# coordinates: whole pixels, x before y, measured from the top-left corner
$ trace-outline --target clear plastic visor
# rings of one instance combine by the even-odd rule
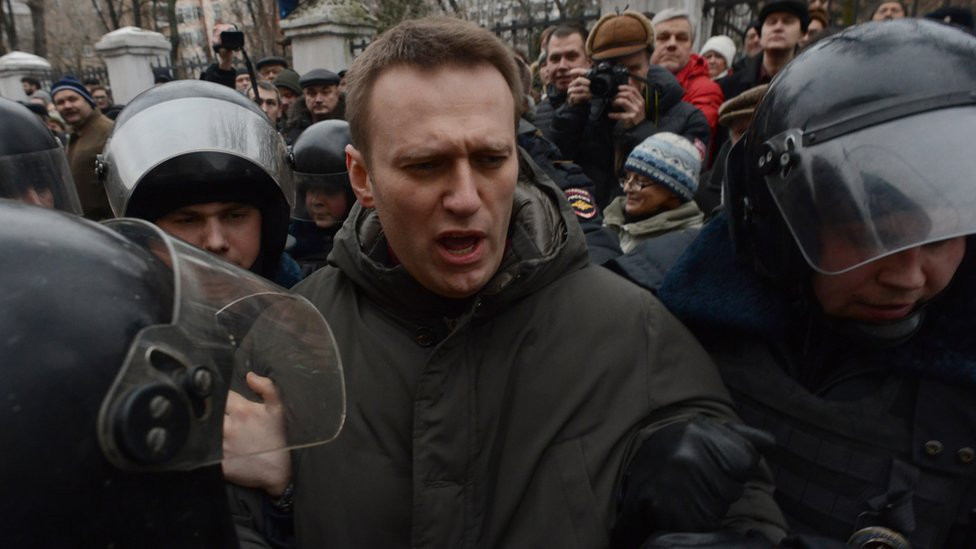
[[[347,172],[342,172],[330,174],[310,174],[295,172],[294,177],[296,188],[296,198],[292,212],[292,218],[307,221],[312,221],[321,226],[329,226],[340,223],[344,220],[352,206],[351,193],[345,190],[350,186]]]
[[[802,146],[801,132],[796,132],[794,159],[786,170],[781,168],[766,177],[766,182],[775,201],[807,262],[816,270],[825,274],[838,274],[905,249],[976,232],[976,157],[966,144],[971,142],[972,127],[976,127],[976,108],[968,107],[933,111],[880,124],[810,146]],[[784,140],[782,134],[771,141]]]
[[[0,157],[0,198],[7,198],[38,206],[60,210],[81,215],[82,211],[65,153],[60,147],[41,151]]]
[[[138,219],[117,219],[104,224],[155,255],[173,273],[175,298],[172,324],[147,327],[138,334],[130,349],[125,363],[102,405],[99,417],[99,437],[108,458],[123,469],[184,470],[265,452],[323,444],[333,439],[341,429],[345,413],[343,376],[337,347],[327,322],[307,300],[165,234],[153,225]],[[262,434],[242,427],[234,407],[264,404],[269,419]],[[244,377],[250,372],[272,379],[277,397],[263,398],[250,389]]]
[[[284,141],[265,116],[224,100],[198,97],[167,101],[141,111],[116,128],[106,146],[105,159],[108,165],[106,185],[110,203],[116,215],[123,215],[135,188],[146,174],[165,161],[188,153],[203,152],[219,152],[249,160],[262,169],[276,181],[289,203],[294,204],[294,185],[290,168],[287,164],[287,150]]]

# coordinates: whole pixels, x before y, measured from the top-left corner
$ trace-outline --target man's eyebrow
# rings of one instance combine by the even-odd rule
[[[447,155],[452,155],[457,150],[453,148],[448,149],[419,147],[411,147],[400,150],[394,150],[392,156],[396,162],[422,161]],[[469,150],[473,154],[510,154],[514,149],[514,143],[495,142],[482,144],[473,147]]]

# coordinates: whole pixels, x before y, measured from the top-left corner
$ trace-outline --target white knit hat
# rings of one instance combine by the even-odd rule
[[[708,39],[700,50],[700,54],[703,55],[709,51],[713,51],[717,53],[725,59],[727,66],[731,67],[737,50],[735,44],[732,39],[724,35],[717,35]]]
[[[668,132],[660,132],[647,138],[630,153],[624,165],[625,170],[642,175],[668,188],[684,202],[691,200],[698,186],[698,178],[701,165],[701,154],[693,144],[682,136]]]

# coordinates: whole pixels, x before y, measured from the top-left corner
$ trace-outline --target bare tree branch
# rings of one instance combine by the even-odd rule
[[[132,0],[132,4],[133,22],[134,26],[142,28],[142,15],[141,10],[142,8],[140,0]]]
[[[18,50],[18,39],[15,15],[12,7],[11,0],[6,0],[7,10],[7,16],[4,22],[6,26],[6,30],[8,37],[8,42],[11,50]]]
[[[33,46],[34,54],[43,57],[47,57],[47,36],[45,18],[45,0],[28,0],[27,5],[31,13],[31,17],[33,28]]]
[[[0,55],[7,54],[7,49],[3,39],[5,26],[6,26],[6,19],[4,13],[3,3],[0,1]]]
[[[175,66],[178,62],[180,41],[176,8],[176,0],[166,0],[167,18],[168,19],[171,48],[170,56],[171,60],[171,65]],[[178,78],[187,76],[192,77],[196,75],[173,75]]]
[[[106,32],[113,30],[109,25],[104,16],[104,14],[101,8],[96,0],[91,0],[93,6]]]
[[[109,12],[109,16],[112,24],[112,30],[116,30],[121,27],[119,15],[119,10],[116,9],[115,0],[105,0]]]

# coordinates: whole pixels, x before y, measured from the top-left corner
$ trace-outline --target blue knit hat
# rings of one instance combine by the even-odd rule
[[[646,177],[657,183],[667,187],[684,202],[691,200],[698,187],[698,178],[701,165],[701,156],[698,150],[690,141],[679,135],[668,132],[660,132],[649,137],[632,150],[626,161],[623,169]]]
[[[95,107],[95,102],[84,85],[76,78],[72,76],[65,76],[53,85],[51,91],[52,98],[56,96],[58,92],[65,90],[75,91],[93,107]]]

